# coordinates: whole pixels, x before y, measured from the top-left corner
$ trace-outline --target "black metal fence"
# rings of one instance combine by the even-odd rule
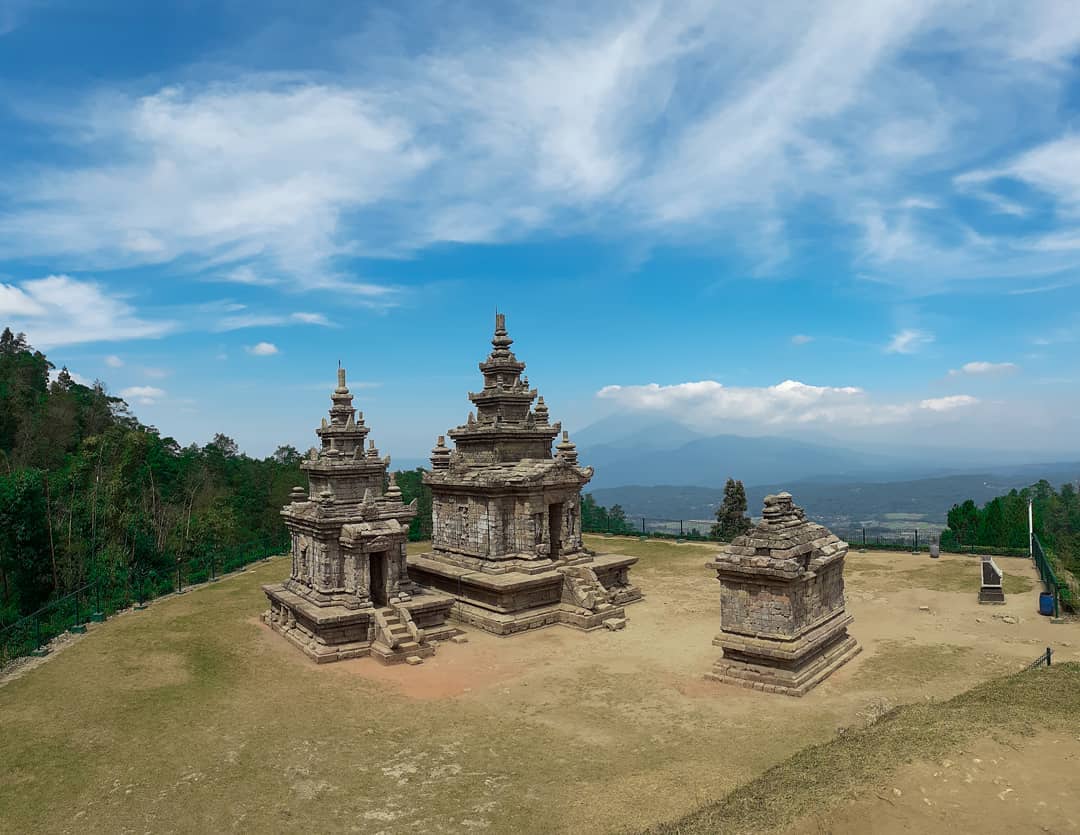
[[[44,655],[51,640],[64,632],[85,633],[87,623],[103,621],[117,612],[131,607],[144,608],[147,602],[162,595],[183,592],[190,586],[217,580],[220,576],[243,568],[251,563],[288,550],[287,541],[279,544],[252,543],[226,548],[198,557],[176,558],[152,570],[144,566],[134,566],[102,576],[81,586],[0,630],[0,669],[15,658],[31,655]]]
[[[954,545],[940,546],[941,528],[930,528],[899,530],[880,528],[859,527],[845,530],[838,528],[833,531],[853,548],[918,552],[927,552],[932,543],[939,543],[940,551],[948,553],[965,553],[1025,557],[1029,556],[1027,549],[972,545]],[[669,519],[630,515],[621,520],[608,520],[602,527],[583,523],[584,533],[705,541],[717,541],[710,535],[716,519]]]
[[[605,525],[597,526],[583,523],[583,532],[588,533],[610,535],[639,536],[674,539],[707,540],[711,538],[710,533],[712,528],[717,520],[668,519],[634,516],[619,520],[609,520]]]
[[[1036,535],[1032,539],[1032,556],[1045,590],[1053,596],[1053,617],[1057,618],[1060,614],[1059,608],[1061,602],[1065,602],[1071,609],[1074,604],[1071,593],[1066,583],[1059,580],[1055,571],[1052,554],[1042,545]]]
[[[956,553],[987,554],[997,556],[1029,557],[1027,548],[1012,548],[971,544],[940,544],[941,528],[899,530],[862,528],[845,530],[835,529],[836,534],[854,548],[919,552],[928,551],[932,543],[937,543],[942,553]]]
[[[1053,652],[1051,647],[1046,647],[1045,652],[1028,666],[1028,669],[1036,669],[1043,666],[1050,667],[1052,662],[1052,656]]]

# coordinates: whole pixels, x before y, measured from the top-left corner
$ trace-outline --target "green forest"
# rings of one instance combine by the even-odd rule
[[[103,384],[79,385],[64,368],[50,381],[54,366],[21,335],[5,329],[0,337],[0,627],[85,584],[99,582],[104,589],[130,588],[133,577],[161,577],[167,583],[179,560],[188,565],[216,563],[217,569],[243,563],[247,554],[286,547],[287,539],[279,514],[292,485],[302,484],[298,450],[284,445],[266,459],[254,459],[240,453],[234,440],[219,434],[203,446],[182,446],[136,419],[122,399],[110,395]]]
[[[979,507],[972,499],[953,506],[948,513],[948,527],[941,535],[941,548],[949,550],[970,546],[1027,550],[1028,546],[1028,502],[1032,502],[1034,531],[1041,544],[1052,553],[1056,562],[1073,574],[1080,576],[1080,495],[1073,484],[1067,482],[1057,491],[1044,479],[1032,486],[997,497]]]

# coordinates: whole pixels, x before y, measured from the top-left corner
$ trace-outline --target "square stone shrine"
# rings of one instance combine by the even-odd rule
[[[804,694],[861,651],[856,641],[846,631],[853,619],[845,610],[843,570],[848,545],[822,526],[809,521],[788,492],[765,497],[762,522],[724,547],[711,565],[721,584],[721,632],[712,643],[723,648],[723,655],[705,677],[754,689],[799,696]]]
[[[441,435],[431,457],[432,470],[423,477],[433,494],[433,539],[431,552],[408,557],[409,576],[419,584],[454,597],[451,617],[501,636],[556,623],[581,629],[621,628],[625,623],[623,606],[642,597],[627,575],[637,557],[593,553],[582,544],[580,497],[594,470],[579,465],[576,448],[558,423],[552,424],[544,401],[522,376],[525,366],[512,352],[503,314],[497,314],[491,354],[479,364],[484,387],[468,397],[477,407],[464,424],[447,432],[456,447],[451,451]],[[552,452],[552,443],[561,433],[561,440]]]

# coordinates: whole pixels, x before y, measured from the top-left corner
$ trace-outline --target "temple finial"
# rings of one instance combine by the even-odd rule
[[[338,389],[342,390],[346,388],[346,372],[339,359],[337,373]]]

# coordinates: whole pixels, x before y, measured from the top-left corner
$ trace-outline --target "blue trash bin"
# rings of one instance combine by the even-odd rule
[[[1054,597],[1052,592],[1040,592],[1039,603],[1039,614],[1046,616],[1052,616],[1054,609]]]

